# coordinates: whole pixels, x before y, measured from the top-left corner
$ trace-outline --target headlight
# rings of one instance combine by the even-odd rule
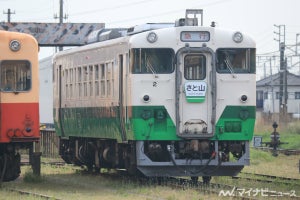
[[[240,119],[245,120],[249,118],[250,114],[248,110],[241,110],[239,113],[239,115]]]
[[[152,114],[151,110],[143,110],[141,114],[141,117],[145,120],[147,120],[151,118]]]
[[[9,46],[11,50],[15,52],[20,50],[21,46],[20,42],[17,40],[14,40],[10,41],[10,42]]]
[[[235,32],[233,36],[233,41],[237,43],[241,43],[243,40],[243,34],[240,32]]]
[[[153,43],[157,41],[158,37],[156,33],[154,32],[150,32],[147,36],[147,40],[149,43]]]

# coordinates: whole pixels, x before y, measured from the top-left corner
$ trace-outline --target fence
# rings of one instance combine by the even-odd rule
[[[59,157],[59,138],[56,134],[54,129],[43,129],[45,130],[40,130],[41,137],[40,141],[40,145],[43,157],[51,158],[55,158]]]

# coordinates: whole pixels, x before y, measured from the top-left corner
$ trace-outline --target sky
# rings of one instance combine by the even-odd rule
[[[64,0],[64,12],[68,18],[63,22],[82,23],[105,23],[105,28],[113,28],[120,27],[125,28],[144,23],[167,22],[176,22],[174,20],[185,17],[185,9],[203,9],[204,15],[204,26],[209,26],[213,20],[216,22],[217,27],[236,30],[249,34],[253,37],[257,44],[257,51],[258,55],[279,55],[279,44],[274,38],[278,39],[278,35],[274,32],[279,32],[279,28],[273,25],[285,25],[285,42],[288,48],[286,55],[295,55],[296,34],[300,32],[300,0],[196,0],[99,0]],[[54,19],[54,15],[59,16],[59,0],[0,0],[0,7],[3,11],[0,15],[0,21],[7,21],[7,15],[3,13],[9,9],[16,14],[11,14],[11,22],[58,22],[58,19]],[[41,48],[40,54],[40,58],[46,57],[54,52],[53,48]],[[298,59],[298,55],[292,62],[297,66]],[[300,34],[298,38],[298,43],[300,43]],[[300,55],[300,45],[298,49]]]

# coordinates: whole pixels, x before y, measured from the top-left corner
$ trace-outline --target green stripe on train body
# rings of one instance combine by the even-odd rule
[[[176,134],[176,128],[173,122],[164,106],[133,106],[132,116],[133,130],[136,140],[179,140]]]
[[[115,139],[121,142],[121,136],[119,111],[119,107],[107,107],[107,108],[92,107],[90,108],[65,108],[61,109],[61,113],[62,119],[55,122],[57,133],[58,135],[66,138],[71,136],[76,137],[87,137],[98,138]],[[125,122],[126,134],[128,140],[181,140],[176,134],[176,128],[168,112],[164,106],[134,106],[132,107],[128,107],[128,118]],[[215,134],[212,140],[252,140],[255,120],[255,106],[227,106],[221,116],[216,125]],[[59,122],[64,123],[62,128]]]
[[[65,138],[72,137],[87,137],[94,138],[115,139],[121,142],[121,137],[119,109],[118,107],[109,107],[105,108],[94,107],[92,108],[61,108],[61,120],[55,120],[55,124],[58,135]],[[132,107],[128,107],[128,118],[125,122],[127,140],[180,140],[176,135],[176,128],[167,111],[164,106],[151,106],[147,107],[143,106],[136,106]],[[54,111],[54,117],[55,115],[55,109]]]
[[[211,139],[216,140],[248,141],[252,140],[254,130],[255,122],[255,116],[256,110],[255,106],[226,106],[222,114],[217,122],[215,132],[215,136]]]
[[[61,120],[56,119],[55,124],[58,135],[64,138],[73,137],[85,137],[94,138],[115,139],[121,142],[121,136],[119,111],[119,107],[84,107],[80,108],[61,108]],[[131,128],[127,128],[127,139],[134,140]],[[54,111],[54,117],[55,115],[55,109]]]

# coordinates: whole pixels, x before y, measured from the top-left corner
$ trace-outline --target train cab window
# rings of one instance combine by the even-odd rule
[[[154,48],[150,49],[132,49],[131,52],[131,65],[132,73],[137,74],[161,74],[172,73],[174,70],[173,62],[174,56],[174,51],[171,49],[161,49]]]
[[[255,53],[255,49],[243,49],[226,48],[222,49],[218,49],[217,52],[217,72],[222,73],[255,73],[256,68]]]
[[[13,92],[28,91],[31,89],[31,66],[29,62],[30,61],[26,61],[18,60],[20,61],[6,60],[8,61],[3,61],[0,63],[1,83],[0,87],[1,91],[9,92]]]
[[[184,76],[186,80],[204,80],[206,77],[206,59],[204,55],[186,55],[184,59]]]

